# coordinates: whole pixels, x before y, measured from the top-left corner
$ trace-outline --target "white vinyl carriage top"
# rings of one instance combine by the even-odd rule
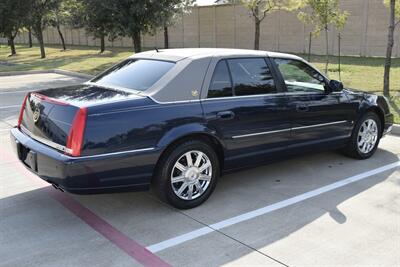
[[[188,48],[184,49],[161,49],[144,52],[133,55],[132,58],[170,61],[175,63],[174,67],[152,86],[148,90],[138,93],[150,97],[155,101],[161,103],[166,103],[184,101],[198,101],[206,95],[207,89],[215,67],[218,61],[224,58],[268,57],[272,57],[294,59],[304,61],[303,59],[295,55],[273,52],[237,49],[209,48]]]

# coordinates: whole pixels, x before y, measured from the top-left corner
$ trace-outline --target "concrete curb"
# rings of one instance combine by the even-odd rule
[[[70,76],[85,79],[92,79],[94,76],[86,74],[80,73],[64,70],[57,69],[53,69],[51,70],[41,70],[21,71],[1,72],[0,71],[0,76],[12,76],[23,75],[36,74],[53,73]]]
[[[393,126],[391,134],[400,136],[400,125],[398,124],[393,124]]]

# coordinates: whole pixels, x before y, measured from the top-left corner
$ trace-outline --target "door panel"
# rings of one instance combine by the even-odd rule
[[[265,160],[261,156],[276,151],[285,150],[290,140],[290,124],[287,106],[287,98],[283,95],[272,95],[268,96],[242,97],[227,99],[218,99],[206,100],[202,102],[204,112],[208,127],[216,131],[217,135],[223,138],[227,149],[225,156],[226,163],[225,167],[228,169],[246,165],[250,165],[256,162]],[[220,118],[217,113],[231,111],[235,116],[228,119]]]
[[[320,94],[300,94],[292,95],[288,94],[288,101],[291,115],[290,117],[292,130],[291,135],[293,142],[290,146],[295,147],[310,144],[316,144],[336,140],[344,139],[348,138],[351,134],[353,123],[351,120],[352,108],[345,95],[338,93],[327,94],[322,93]]]
[[[338,140],[345,140],[350,136],[353,125],[351,118],[353,108],[346,97],[343,93],[329,93],[327,86],[328,80],[316,70],[301,60],[275,58],[273,61],[276,65],[280,75],[283,80],[287,90],[288,104],[290,110],[291,132],[291,136],[292,142],[290,147],[297,147],[314,144],[318,144]]]
[[[287,98],[284,93],[279,93],[275,81],[274,75],[270,70],[270,64],[263,58],[237,58],[219,60],[216,66],[208,88],[208,98],[202,101],[202,105],[207,125],[211,129],[215,131],[218,136],[223,139],[226,146],[225,157],[225,168],[229,169],[241,167],[263,161],[268,153],[285,149],[290,141],[290,125],[287,102]]]

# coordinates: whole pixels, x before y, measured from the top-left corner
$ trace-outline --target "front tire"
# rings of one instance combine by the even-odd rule
[[[198,206],[208,199],[216,186],[219,175],[219,160],[213,148],[208,143],[198,140],[190,140],[177,145],[167,151],[158,164],[158,169],[154,178],[153,185],[156,193],[160,199],[179,209],[188,209]]]
[[[360,159],[366,159],[371,157],[375,152],[379,144],[381,136],[381,122],[377,114],[373,112],[368,112],[362,116],[362,117],[357,123],[353,131],[350,141],[347,145],[344,150],[345,154],[353,158]]]

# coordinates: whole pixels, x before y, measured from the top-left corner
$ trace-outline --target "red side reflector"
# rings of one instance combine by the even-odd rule
[[[28,92],[24,98],[20,111],[17,127],[20,128],[22,121],[25,108],[27,99],[28,99],[29,94]]]
[[[72,156],[80,156],[83,143],[84,133],[86,124],[87,112],[87,108],[80,108],[77,112],[75,116],[69,133],[67,142],[67,146],[66,147],[70,151],[66,152]]]

